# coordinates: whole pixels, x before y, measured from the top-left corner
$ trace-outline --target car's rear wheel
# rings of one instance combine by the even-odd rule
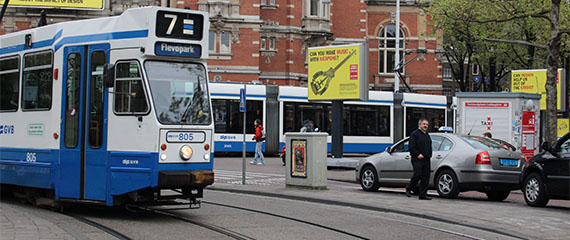
[[[438,175],[436,185],[437,183],[437,190],[439,195],[444,198],[455,198],[458,196],[459,192],[459,186],[457,178],[454,172],[448,169],[446,169],[439,173]]]
[[[546,195],[544,183],[543,179],[539,173],[532,173],[526,177],[524,184],[523,191],[525,200],[527,205],[537,207],[543,207],[548,203],[549,199]]]
[[[362,168],[360,178],[360,183],[363,190],[372,192],[378,190],[380,185],[378,179],[378,174],[375,168],[371,166],[366,166]]]
[[[511,191],[487,191],[485,192],[489,200],[494,201],[502,201],[506,199],[509,196],[510,192]]]

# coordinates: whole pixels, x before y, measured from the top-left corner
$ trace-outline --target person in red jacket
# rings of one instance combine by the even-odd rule
[[[282,150],[280,154],[281,159],[282,157],[283,166],[287,165],[286,164],[286,146],[284,146],[283,145]]]
[[[263,165],[264,163],[264,157],[262,151],[262,147],[263,141],[266,139],[263,139],[263,135],[262,133],[264,129],[259,119],[254,120],[254,125],[256,128],[255,132],[256,132],[254,137],[253,138],[256,142],[256,146],[254,159],[249,163],[252,164]],[[258,159],[259,157],[259,162],[257,161]]]

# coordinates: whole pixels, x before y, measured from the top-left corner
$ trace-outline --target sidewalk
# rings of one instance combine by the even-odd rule
[[[403,193],[385,192],[364,192],[357,186],[328,181],[328,190],[310,190],[301,188],[271,185],[248,185],[221,183],[216,183],[207,189],[279,197],[322,203],[396,213],[419,217],[482,229],[524,239],[567,239],[570,234],[570,209],[557,207],[536,208],[505,202],[489,202],[485,200],[463,199],[444,199],[436,197],[437,194],[430,194],[434,197],[432,201],[419,201],[417,197],[407,198]]]
[[[85,224],[65,215],[29,205],[20,204],[11,200],[7,200],[3,199],[0,203],[0,240],[19,239],[116,239],[116,238],[94,227]]]

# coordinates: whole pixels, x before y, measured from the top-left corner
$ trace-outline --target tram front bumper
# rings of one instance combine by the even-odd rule
[[[159,171],[158,188],[185,188],[189,187],[194,188],[202,188],[209,185],[213,184],[214,180],[214,172],[211,170],[184,170],[180,171]]]

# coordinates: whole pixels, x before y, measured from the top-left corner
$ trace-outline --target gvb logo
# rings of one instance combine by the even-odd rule
[[[3,134],[14,134],[14,129],[15,129],[14,125],[0,125],[0,135]]]

